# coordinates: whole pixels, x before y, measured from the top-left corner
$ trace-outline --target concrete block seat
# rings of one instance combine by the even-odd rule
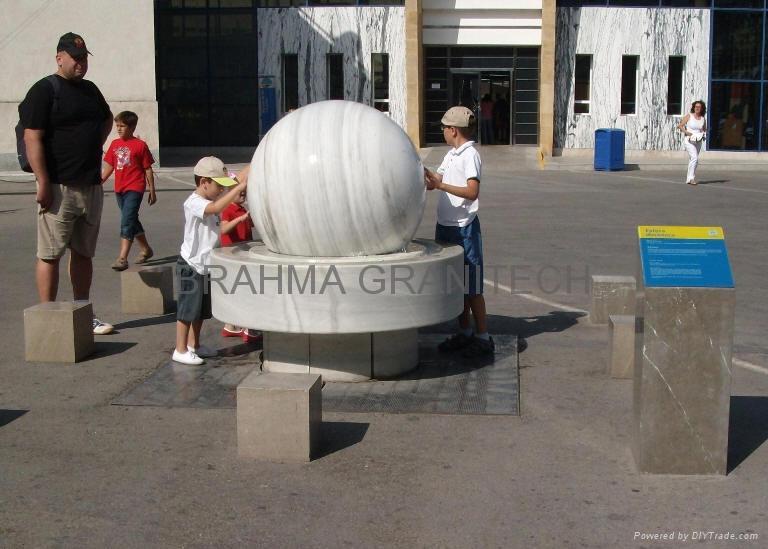
[[[160,315],[172,312],[175,308],[173,293],[173,267],[168,265],[140,267],[130,267],[121,273],[121,289],[122,311],[127,314],[156,314]]]
[[[24,309],[25,360],[31,362],[79,362],[92,353],[94,344],[93,329],[93,315],[91,303],[81,305],[70,302],[46,302]]]
[[[322,418],[322,384],[320,375],[309,374],[262,373],[257,370],[245,378],[237,388],[237,427],[238,453],[240,457],[279,462],[309,462],[316,451],[319,443]]]

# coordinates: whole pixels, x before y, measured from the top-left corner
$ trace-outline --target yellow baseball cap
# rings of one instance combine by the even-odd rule
[[[194,175],[202,177],[206,177],[210,178],[218,184],[224,187],[228,187],[236,185],[237,181],[228,176],[228,171],[222,160],[213,156],[208,156],[199,160],[194,169]]]

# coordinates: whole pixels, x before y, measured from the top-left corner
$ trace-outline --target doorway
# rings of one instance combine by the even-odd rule
[[[489,109],[492,113],[490,135],[487,122],[485,136],[479,130],[478,141],[486,143],[513,145],[536,145],[538,141],[539,81],[539,48],[510,46],[424,46],[424,77],[425,81],[423,98],[424,118],[424,142],[429,145],[443,144],[443,134],[440,128],[440,119],[449,107],[459,104],[465,105],[474,110],[480,123],[482,100],[486,94],[490,96],[492,104],[486,103],[486,115]]]
[[[512,117],[510,101],[511,93],[512,70],[501,70],[488,71],[452,70],[450,96],[452,105],[464,106],[472,110],[478,123],[477,142],[483,145],[508,145],[513,142],[510,121]]]

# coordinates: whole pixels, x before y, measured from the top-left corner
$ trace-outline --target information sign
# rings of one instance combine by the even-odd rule
[[[645,287],[696,287],[733,288],[734,284],[722,227],[639,226],[638,231],[642,268]]]

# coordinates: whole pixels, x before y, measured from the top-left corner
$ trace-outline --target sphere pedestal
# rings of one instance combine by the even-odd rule
[[[304,257],[272,253],[261,241],[213,250],[211,258],[210,272],[213,316],[224,322],[265,332],[264,348],[265,370],[283,372],[320,373],[328,381],[361,381],[370,379],[396,377],[415,367],[418,361],[417,328],[456,318],[463,309],[463,251],[460,246],[442,245],[430,240],[412,240],[403,252],[355,257]]]
[[[272,332],[264,332],[264,353],[263,370],[271,372],[320,374],[325,380],[351,382],[400,377],[418,365],[418,329],[407,329],[395,331],[355,334],[295,334]]]

